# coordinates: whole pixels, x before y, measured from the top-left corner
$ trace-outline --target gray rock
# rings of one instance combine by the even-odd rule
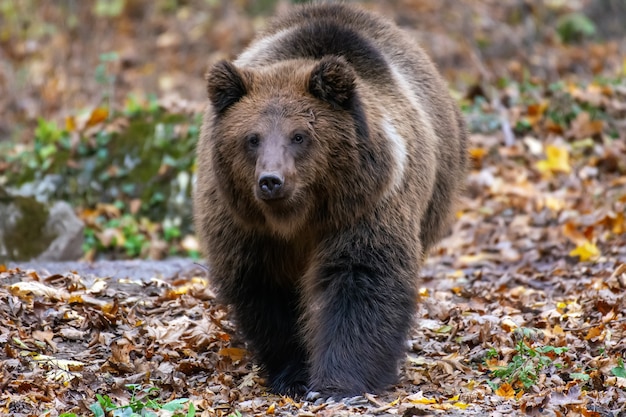
[[[48,261],[60,261],[77,260],[82,256],[83,232],[84,224],[76,215],[68,204],[64,202],[57,202],[51,205],[37,201],[35,198],[9,194],[6,190],[0,188],[0,262],[33,260]]]
[[[67,261],[79,259],[83,253],[82,246],[84,242],[84,223],[77,217],[72,208],[68,203],[62,201],[58,201],[49,209],[49,214],[45,228],[45,233],[56,237],[50,244],[47,249],[36,258],[39,261]]]

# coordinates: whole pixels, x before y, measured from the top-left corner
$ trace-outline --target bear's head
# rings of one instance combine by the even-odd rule
[[[318,224],[325,219],[315,218],[323,211],[327,217],[336,205],[356,205],[348,200],[360,194],[354,189],[363,186],[356,177],[362,156],[361,143],[367,140],[368,132],[367,123],[357,91],[357,77],[351,65],[340,57],[328,56],[316,61],[300,59],[279,62],[263,68],[239,68],[225,60],[218,63],[207,74],[209,100],[211,105],[209,134],[203,136],[211,150],[216,184],[237,217],[245,222],[256,226],[263,224],[276,234],[291,235],[300,232],[305,224]]]

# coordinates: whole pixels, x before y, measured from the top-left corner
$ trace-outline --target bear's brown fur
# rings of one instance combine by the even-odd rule
[[[197,152],[197,186],[194,197],[196,229],[218,291],[224,302],[231,305],[234,317],[253,353],[267,374],[270,387],[277,393],[302,394],[308,389],[332,395],[347,395],[378,391],[394,383],[415,307],[418,272],[425,254],[446,229],[455,198],[464,179],[466,160],[466,134],[463,120],[434,66],[413,40],[387,20],[344,4],[302,6],[275,20],[233,64],[222,60],[207,73],[209,99]]]

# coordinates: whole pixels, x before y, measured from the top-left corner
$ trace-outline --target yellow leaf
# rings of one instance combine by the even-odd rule
[[[69,296],[68,303],[75,304],[83,304],[84,302],[83,298],[81,294],[73,294]]]
[[[69,132],[76,130],[76,124],[75,120],[73,116],[69,116],[68,118],[67,116],[65,120],[66,130]]]
[[[590,260],[596,260],[600,255],[600,251],[595,244],[588,241],[587,241],[580,244],[568,254],[572,257],[578,256],[580,262],[586,262]]]
[[[469,148],[469,153],[472,159],[479,161],[483,159],[483,158],[487,153],[487,149],[481,148]]]
[[[499,388],[495,392],[498,396],[511,399],[515,397],[515,392],[513,388],[510,384],[505,382],[506,383],[501,384]]]
[[[569,151],[565,148],[553,145],[547,145],[545,151],[546,155],[546,159],[537,162],[536,167],[539,171],[545,174],[549,173],[560,172],[568,173],[571,172],[571,167],[569,161]]]
[[[105,108],[99,107],[95,109],[94,109],[89,118],[86,124],[87,127],[90,127],[102,122],[103,121],[108,117],[108,110]]]
[[[417,399],[411,399],[410,402],[416,404],[435,404],[437,401],[434,399],[424,398],[421,398]]]
[[[462,409],[466,409],[469,405],[470,404],[459,402],[457,402],[453,404],[453,406]]]
[[[272,403],[268,408],[266,412],[266,414],[271,415],[275,414],[276,407],[276,403]]]
[[[201,277],[199,277],[195,276],[191,278],[191,281],[194,285],[203,287],[207,287],[209,284],[209,283],[208,279]]]

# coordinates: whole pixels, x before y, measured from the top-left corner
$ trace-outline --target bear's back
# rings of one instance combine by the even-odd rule
[[[383,55],[390,37],[397,34],[394,28],[381,19],[357,9],[353,9],[343,5],[320,5],[298,8],[291,13],[275,19],[266,31],[259,35],[235,63],[245,66],[261,66],[285,60],[296,59],[319,59],[327,55],[342,56],[353,66],[359,76],[371,83],[385,83],[390,77],[387,57]]]

